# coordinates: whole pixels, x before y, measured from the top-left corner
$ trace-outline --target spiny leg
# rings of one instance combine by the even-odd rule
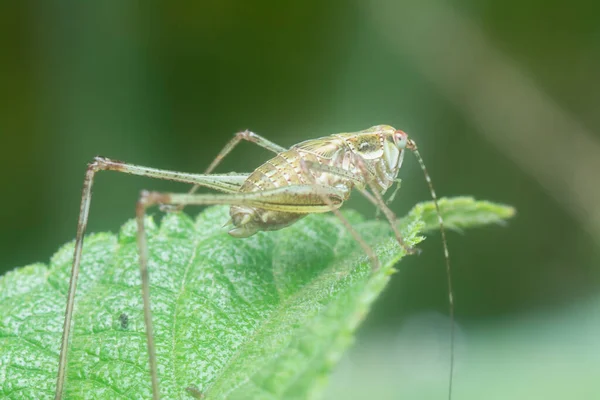
[[[402,185],[402,179],[398,178],[397,178],[393,180],[396,184],[392,193],[385,202],[385,204],[392,204]],[[381,212],[381,211],[377,206],[375,209],[375,219],[378,219]]]
[[[318,185],[306,184],[304,185],[294,185],[254,192],[245,192],[229,194],[198,194],[180,193],[142,192],[140,199],[147,207],[158,204],[186,205],[236,205],[253,207],[275,211],[306,214],[331,212],[331,207],[336,209],[342,206],[344,193],[333,187]],[[327,197],[328,204],[323,201],[323,196]]]
[[[355,175],[348,171],[334,166],[328,166],[309,161],[303,161],[307,168],[317,171],[334,174],[352,181],[360,188],[366,184],[371,188],[373,195],[364,189],[359,189],[362,195],[364,196],[377,207],[380,208],[388,220],[398,242],[409,255],[416,251],[407,245],[406,245],[396,225],[396,216],[387,206],[380,193],[368,177],[373,175],[366,167],[362,158],[355,156],[355,163],[361,170],[361,177],[360,179]]]
[[[274,143],[263,137],[249,130],[244,130],[246,131],[237,132],[231,140],[226,144],[204,172],[206,174],[211,174],[212,172],[231,151],[243,140],[245,140],[256,144],[259,146],[277,154],[287,150],[287,149]],[[178,206],[176,207],[164,207],[163,211],[181,211],[185,206]],[[196,192],[200,185],[194,185],[187,193],[192,194]]]
[[[321,165],[317,163],[311,162],[310,163],[312,169],[337,175],[351,180],[355,183],[359,183],[358,187],[364,186],[365,182],[370,187],[373,194],[364,189],[360,189],[361,194],[362,194],[377,207],[380,208],[388,220],[398,242],[408,254],[413,254],[416,250],[405,244],[402,236],[396,224],[396,216],[386,204],[380,193],[372,182],[372,180],[368,178],[374,175],[369,171],[365,163],[361,157],[355,154],[354,155],[354,162],[361,171],[361,179],[359,179],[354,175],[348,171],[337,167]]]
[[[249,130],[245,130],[237,133],[234,136],[224,147],[205,171],[205,174],[210,174],[231,151],[238,145],[241,140],[245,140],[257,144],[257,145],[277,154],[287,150],[287,149],[274,143],[263,137]]]
[[[377,208],[381,210],[388,221],[391,227],[395,237],[400,246],[405,250],[407,254],[414,254],[420,251],[406,244],[402,235],[398,228],[397,223],[397,218],[395,214],[387,205],[380,192],[376,189],[372,183],[369,183],[370,189],[371,187],[372,194],[368,192],[364,189],[360,191],[364,196],[372,202]]]
[[[379,261],[375,252],[365,241],[357,231],[352,226],[348,220],[341,213],[338,209],[333,207],[331,201],[321,190],[315,182],[314,177],[310,171],[311,169],[316,170],[315,167],[319,164],[305,160],[301,160],[301,167],[304,176],[310,180],[316,191],[327,205],[330,206],[331,210],[348,230],[354,239],[362,248],[369,258],[372,266],[373,271],[377,271],[379,268]],[[348,173],[348,178],[354,180],[357,178]],[[340,171],[347,172],[347,171],[340,169]]]
[[[386,206],[387,205],[391,204],[394,200],[401,187],[401,181],[403,181],[399,178],[397,178],[393,181],[396,183],[394,189],[392,193],[385,202]],[[378,219],[381,212],[381,210],[377,207],[376,206],[376,211],[375,218]]]
[[[454,356],[455,352],[454,345],[454,338],[455,334],[454,329],[454,312],[455,308],[451,275],[450,260],[444,224],[443,218],[440,209],[438,199],[426,167],[417,147],[416,143],[412,140],[408,139],[407,144],[407,148],[412,151],[417,159],[422,170],[429,188],[430,192],[436,211],[442,239],[446,269],[448,288],[449,314],[450,318],[450,340],[451,344],[450,353],[450,368],[449,379],[448,398],[450,400],[452,396],[454,361]]]
[[[82,194],[72,266],[67,299],[59,359],[55,399],[61,399],[63,394],[66,375],[66,365],[73,313],[75,295],[80,266],[84,234],[86,229],[91,201],[93,181],[96,172],[103,170],[111,170],[129,174],[203,185],[222,192],[235,193],[243,181],[247,178],[248,174],[230,175],[199,175],[163,170],[128,164],[102,157],[96,157],[93,162],[88,165],[83,185]],[[153,373],[153,387],[158,384],[154,382],[156,373]]]
[[[398,178],[394,180],[396,184],[394,189],[392,193],[385,202],[387,204],[391,204],[394,200],[397,194],[401,188],[401,184],[402,180],[399,178]]]
[[[368,169],[365,163],[361,157],[355,154],[355,161],[360,170],[362,175],[365,176],[367,184],[371,190],[372,196],[366,196],[366,190],[361,190],[361,193],[371,201],[377,207],[382,211],[389,223],[400,246],[405,250],[407,254],[413,254],[418,251],[406,244],[398,228],[396,215],[387,205],[380,192],[374,184],[372,180],[367,178],[373,175]]]

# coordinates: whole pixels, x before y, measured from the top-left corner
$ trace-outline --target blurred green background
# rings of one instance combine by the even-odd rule
[[[356,130],[387,123],[408,132],[419,144],[438,193],[444,196],[471,195],[516,206],[519,215],[506,226],[449,236],[455,293],[458,336],[454,399],[600,399],[600,179],[600,6],[588,1],[499,1],[481,0],[406,2],[391,0],[307,0],[300,2],[226,0],[197,2],[113,2],[39,1],[1,2],[0,7],[0,212],[0,272],[49,258],[57,247],[74,237],[85,165],[99,154],[138,164],[201,173],[234,132],[248,128],[284,146],[331,133]],[[422,244],[423,254],[405,261],[358,334],[357,342],[332,379],[326,398],[445,398],[447,369],[447,305],[446,282],[439,234]],[[141,189],[184,191],[186,186],[103,172],[97,178],[88,231],[113,231],[134,214],[134,203]],[[407,157],[400,173],[404,183],[393,207],[401,215],[417,202],[430,198],[414,157]],[[263,150],[245,142],[220,166],[220,171],[250,171],[270,156]],[[372,217],[375,210],[357,197],[348,205]]]

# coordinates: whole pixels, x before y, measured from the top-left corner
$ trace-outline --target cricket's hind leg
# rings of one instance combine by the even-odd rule
[[[259,146],[276,154],[286,151],[287,149],[274,143],[263,137],[249,130],[245,130],[236,133],[232,139],[226,144],[207,168],[203,174],[211,174],[212,172],[221,162],[242,140],[254,143]],[[181,211],[186,205],[170,206],[162,205],[161,210],[169,212],[176,211]],[[188,192],[188,194],[192,194],[196,192],[201,185],[195,184]]]
[[[277,154],[287,150],[287,149],[274,143],[263,137],[249,130],[245,130],[237,133],[234,136],[223,148],[205,171],[205,174],[210,174],[231,151],[243,140],[248,141]]]
[[[204,175],[170,171],[130,164],[102,157],[96,157],[93,162],[88,165],[84,180],[74,249],[73,260],[67,295],[67,301],[64,320],[55,393],[55,399],[62,399],[66,376],[68,348],[71,332],[75,298],[79,273],[84,237],[87,225],[92,196],[92,190],[95,174],[100,171],[113,171],[159,179],[169,180],[205,186],[218,191],[228,193],[236,193],[241,185],[246,179],[249,174]],[[156,369],[151,369],[152,382],[154,398],[158,398],[158,384]],[[153,347],[149,351],[152,359]]]

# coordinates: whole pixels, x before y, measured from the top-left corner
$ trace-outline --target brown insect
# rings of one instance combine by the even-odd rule
[[[84,236],[88,218],[93,180],[96,172],[105,170],[194,184],[188,194],[142,192],[136,207],[139,255],[146,330],[153,398],[159,399],[159,385],[153,333],[147,264],[148,252],[144,222],[145,211],[149,206],[159,205],[179,209],[187,205],[203,205],[230,204],[230,235],[241,238],[251,236],[257,232],[281,229],[312,213],[332,212],[339,218],[368,256],[375,271],[379,268],[379,262],[374,251],[338,210],[354,189],[358,190],[383,213],[390,224],[398,242],[407,253],[416,251],[406,245],[396,225],[396,217],[381,196],[398,180],[397,176],[403,160],[405,149],[411,150],[417,158],[429,187],[437,212],[442,238],[447,272],[451,321],[454,313],[449,258],[443,221],[431,180],[415,143],[407,134],[388,125],[379,125],[358,132],[337,134],[305,141],[286,149],[250,131],[240,132],[225,146],[203,174],[194,174],[143,167],[97,156],[88,167],[85,177],[63,330],[55,399],[61,399],[64,387],[68,346]],[[277,154],[254,171],[247,174],[210,174],[224,158],[242,140],[250,141]],[[451,360],[449,396],[451,396],[453,367],[453,327],[451,326]],[[200,185],[223,193],[221,194],[194,194]]]

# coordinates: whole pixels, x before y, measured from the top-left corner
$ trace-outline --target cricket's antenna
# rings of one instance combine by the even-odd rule
[[[419,163],[429,187],[430,193],[435,206],[441,233],[443,245],[446,268],[448,287],[449,313],[451,325],[450,326],[450,339],[451,343],[450,354],[450,362],[449,385],[448,399],[451,400],[452,393],[454,362],[454,303],[449,254],[446,237],[443,219],[440,210],[437,197],[430,177],[427,171],[427,169],[419,152],[416,144],[413,140],[409,139],[406,146],[413,152]]]

